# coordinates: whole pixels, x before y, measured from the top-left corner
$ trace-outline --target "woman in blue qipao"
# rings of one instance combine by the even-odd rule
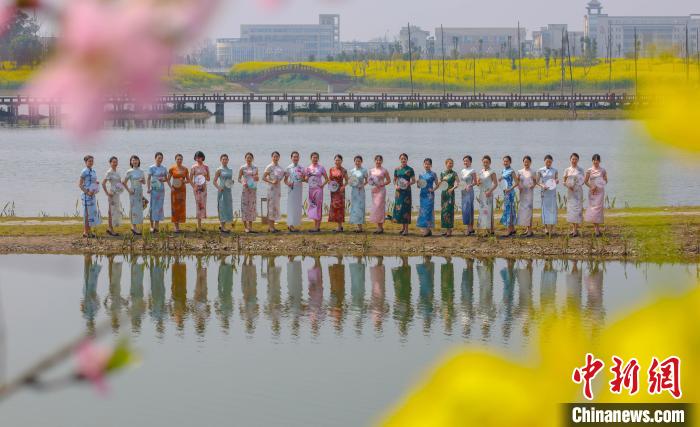
[[[507,229],[506,238],[516,234],[515,226],[517,221],[517,211],[515,205],[515,188],[517,188],[519,183],[517,175],[511,166],[512,160],[511,156],[506,155],[503,160],[504,169],[501,174],[501,178],[504,194],[503,214],[500,221]]]
[[[425,181],[425,186],[420,189],[420,204],[419,215],[417,221],[417,226],[423,229],[423,237],[427,237],[432,235],[432,230],[435,224],[435,196],[434,192],[438,178],[435,172],[432,171],[432,161],[429,157],[424,160],[424,167],[425,171],[419,176],[419,180]]]
[[[369,173],[367,169],[363,167],[363,157],[357,154],[354,158],[355,167],[349,172],[349,177],[354,185],[351,185],[351,196],[350,215],[349,222],[357,226],[356,232],[361,234],[365,222],[366,210],[366,201],[365,188],[368,182]]]
[[[168,170],[162,165],[163,155],[160,151],[155,154],[155,164],[151,165],[148,170],[147,186],[148,192],[151,196],[150,207],[150,214],[151,232],[159,232],[159,224],[164,218],[165,185],[164,184],[167,180]]]
[[[474,206],[475,196],[474,187],[477,183],[478,178],[476,172],[472,166],[472,157],[469,155],[465,155],[463,160],[464,167],[461,172],[460,179],[463,183],[463,188],[461,192],[461,204],[463,224],[466,226],[465,235],[471,235],[475,234],[474,227],[475,218],[474,217]]]
[[[537,173],[537,182],[541,189],[542,205],[541,203],[542,214],[542,222],[545,227],[545,232],[547,236],[551,236],[554,232],[555,227],[557,223],[558,218],[557,192],[556,187],[559,182],[557,169],[552,167],[553,157],[549,154],[544,157],[545,166],[539,169]]]
[[[82,193],[81,198],[83,206],[84,224],[84,228],[83,237],[96,237],[91,228],[99,225],[101,221],[95,195],[99,190],[99,184],[95,170],[93,169],[94,161],[94,156],[88,155],[84,157],[85,168],[81,172],[79,182],[79,187]]]

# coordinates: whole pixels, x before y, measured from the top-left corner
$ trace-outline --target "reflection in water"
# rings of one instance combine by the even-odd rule
[[[312,268],[310,268],[307,274],[309,299],[308,307],[312,333],[318,335],[321,323],[324,319],[323,306],[323,287],[322,270],[320,262],[320,258],[316,257]]]
[[[150,269],[150,289],[151,289],[149,301],[149,315],[154,323],[159,336],[162,337],[165,330],[165,322],[167,315],[166,303],[165,274],[165,270],[162,259],[155,258],[151,260],[149,265]]]
[[[218,276],[218,300],[215,305],[215,311],[221,327],[221,329],[227,333],[230,329],[231,318],[234,311],[233,294],[233,283],[234,265],[227,263],[223,256],[219,261]]]
[[[131,274],[131,281],[130,294],[131,302],[129,312],[132,325],[132,331],[137,334],[141,329],[143,317],[146,311],[146,305],[144,301],[144,294],[143,283],[145,268],[145,264],[134,261],[130,264]]]
[[[587,296],[585,308],[583,308],[584,317],[590,321],[590,328],[595,333],[599,332],[604,325],[605,316],[605,312],[603,304],[603,278],[604,266],[597,262],[590,267],[589,274],[586,276],[585,281]]]
[[[109,294],[104,303],[106,310],[110,313],[113,332],[118,332],[120,328],[122,309],[128,307],[128,301],[121,296],[121,285],[122,263],[114,261],[114,256],[109,256],[108,261],[109,287]]]
[[[87,329],[90,334],[94,334],[95,328],[95,319],[99,310],[100,306],[99,298],[97,292],[98,278],[102,267],[98,264],[97,260],[93,260],[93,258],[87,255],[84,258],[84,275],[83,298],[81,304],[81,311],[87,323]]]
[[[471,328],[475,318],[475,313],[473,305],[474,301],[474,260],[469,259],[462,273],[461,290],[461,298],[462,320],[463,329],[462,332],[463,337],[468,338],[471,336]]]
[[[418,309],[422,315],[423,319],[423,330],[425,334],[429,334],[431,329],[434,309],[434,263],[430,261],[431,257],[425,257],[423,263],[416,265],[416,269],[419,283],[419,296]]]
[[[253,257],[246,256],[241,267],[241,286],[243,297],[240,307],[240,312],[244,325],[245,330],[247,334],[252,335],[255,330],[255,324],[259,311],[259,307],[257,297],[257,275],[256,266],[253,262]]]
[[[195,329],[198,335],[203,336],[206,330],[206,324],[209,319],[210,313],[210,306],[208,300],[207,267],[203,264],[201,256],[197,258],[196,282],[192,307],[193,317],[195,321]]]
[[[411,268],[406,257],[401,257],[401,265],[392,269],[392,273],[394,285],[395,300],[394,307],[394,320],[396,320],[399,334],[403,337],[406,336],[412,321],[414,313],[411,301]]]
[[[386,270],[383,262],[383,258],[379,258],[377,264],[370,268],[370,280],[372,285],[372,289],[370,305],[375,332],[379,335],[381,335],[383,331],[383,324],[385,316],[390,312],[390,307],[386,300]]]
[[[243,330],[248,337],[268,330],[265,322],[269,322],[269,333],[277,340],[290,333],[293,339],[308,330],[315,338],[325,326],[341,337],[347,324],[359,337],[369,329],[377,337],[383,337],[389,325],[403,341],[413,332],[428,336],[440,331],[444,335],[487,341],[498,338],[506,344],[516,338],[527,340],[535,322],[549,314],[568,314],[580,311],[590,332],[595,333],[604,326],[605,316],[603,285],[605,266],[599,263],[436,258],[332,258],[266,257],[172,258],[166,257],[134,258],[85,256],[80,309],[88,331],[93,331],[102,304],[115,332],[124,319],[130,319],[132,334],[139,334],[144,326],[144,316],[149,317],[158,337],[163,337],[168,324],[173,325],[177,336],[184,336],[190,328],[198,337],[206,337],[211,320],[226,334],[230,333],[237,301]],[[130,288],[122,289],[123,263],[130,272]],[[207,285],[214,279],[217,283],[217,294],[210,298]],[[104,302],[100,304],[100,280],[106,281]],[[261,279],[260,291],[266,293],[263,300],[258,299],[258,275]],[[166,276],[171,280],[169,301],[167,294]],[[386,289],[387,275],[393,281],[393,288]],[[439,281],[439,301],[436,295],[436,273]],[[536,273],[540,276],[539,286],[532,282]],[[240,276],[240,287],[234,285],[234,276]],[[109,274],[100,279],[100,272],[105,267]],[[194,289],[187,290],[188,280],[194,281]],[[557,290],[566,298],[557,302]],[[454,287],[461,269],[460,286]],[[328,278],[328,287],[324,287],[324,273]],[[144,275],[151,283],[144,285]],[[372,287],[367,291],[367,279]],[[414,323],[421,326],[414,331]]]
[[[359,259],[355,262],[349,264],[351,283],[351,311],[355,314],[354,323],[354,328],[357,334],[361,335],[367,310],[367,305],[365,301],[366,271],[366,265]]]
[[[274,336],[278,337],[280,336],[282,321],[282,307],[281,278],[282,268],[275,265],[275,257],[267,257],[265,260],[267,264],[267,269],[263,274],[267,279],[267,300],[265,308],[265,315],[270,319],[272,332]]]
[[[171,301],[170,306],[170,313],[176,327],[179,332],[183,331],[186,318],[188,313],[187,306],[187,268],[186,264],[178,260],[171,266],[172,272]]]
[[[494,264],[493,260],[482,260],[476,268],[479,282],[479,298],[477,312],[481,319],[482,340],[488,340],[491,335],[491,328],[496,318],[497,312],[493,297],[494,275]]]
[[[515,311],[515,317],[519,319],[523,319],[522,332],[523,336],[530,337],[531,324],[535,311],[533,301],[533,261],[528,259],[523,267],[515,268],[515,275],[518,286],[518,298],[517,307]]]
[[[450,258],[446,263],[441,265],[440,272],[441,296],[441,310],[444,321],[444,328],[445,334],[451,335],[453,331],[454,315],[455,315],[454,298],[455,293],[454,286],[455,279],[454,270],[454,266]]]
[[[514,317],[513,307],[515,280],[514,267],[515,261],[508,258],[506,267],[505,267],[500,270],[500,274],[503,284],[503,301],[502,299],[504,313],[503,334],[504,341],[508,341],[511,335]]]
[[[554,312],[556,308],[556,296],[557,272],[553,266],[553,261],[547,260],[541,274],[540,295],[541,314],[545,316]]]
[[[291,258],[287,265],[287,301],[285,309],[285,314],[291,321],[292,336],[299,336],[301,322],[300,321],[303,312],[302,295],[303,290],[302,279],[302,265],[301,261],[296,261]]]
[[[330,295],[329,308],[330,316],[332,317],[335,330],[340,334],[343,330],[343,324],[345,320],[345,313],[347,308],[345,302],[345,266],[342,262],[342,258],[339,258],[337,263],[330,265],[328,268],[330,283]]]

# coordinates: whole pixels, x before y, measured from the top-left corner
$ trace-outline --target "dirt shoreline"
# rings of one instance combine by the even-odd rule
[[[339,235],[329,232],[317,234],[262,234],[251,235],[240,233],[225,235],[215,232],[196,233],[190,232],[177,236],[167,232],[158,237],[134,238],[127,236],[85,239],[78,235],[54,236],[0,236],[0,254],[81,254],[188,255],[224,255],[239,254],[262,255],[394,256],[420,256],[497,257],[530,259],[555,258],[638,261],[651,260],[633,237],[624,236],[618,228],[609,229],[603,237],[595,238],[588,233],[583,237],[573,238],[560,234],[551,238],[541,235],[530,237],[478,237],[459,235],[448,238],[437,236],[425,238],[415,235],[404,237],[393,234],[380,235],[347,233]],[[695,238],[686,240],[672,261],[700,262],[700,254],[696,231]]]
[[[619,209],[607,212],[605,234],[599,238],[594,237],[590,226],[585,226],[581,237],[572,238],[568,237],[568,226],[562,215],[555,237],[546,237],[539,226],[534,237],[503,237],[504,230],[500,226],[495,236],[464,236],[461,223],[454,231],[454,236],[450,238],[441,237],[439,226],[433,237],[423,238],[413,225],[407,238],[398,236],[399,226],[391,223],[385,223],[386,233],[382,235],[372,235],[373,226],[363,233],[353,233],[354,226],[347,224],[344,233],[332,233],[332,224],[322,223],[322,233],[308,233],[311,223],[302,223],[302,233],[287,233],[284,223],[277,225],[284,232],[275,234],[264,233],[244,234],[241,223],[236,224],[233,233],[227,235],[219,233],[214,219],[206,220],[204,233],[196,233],[191,221],[183,226],[184,233],[177,235],[171,232],[171,224],[164,223],[162,233],[150,234],[146,229],[143,236],[132,236],[126,223],[119,227],[120,237],[108,237],[104,224],[97,228],[97,238],[82,239],[82,227],[80,218],[32,218],[0,217],[0,254],[101,254],[168,255],[220,255],[243,254],[259,255],[352,256],[454,256],[463,257],[552,258],[700,263],[700,208],[694,207]],[[254,227],[260,232],[266,227],[257,222]]]

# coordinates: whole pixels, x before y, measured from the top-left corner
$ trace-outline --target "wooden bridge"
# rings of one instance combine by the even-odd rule
[[[269,68],[259,71],[261,72],[244,73],[237,75],[224,74],[224,77],[228,80],[243,86],[254,92],[258,89],[259,85],[282,75],[295,74],[320,79],[328,84],[328,93],[338,93],[347,91],[355,81],[351,77],[343,74],[334,74],[321,69],[306,65],[300,64],[288,64]]]
[[[105,110],[116,113],[150,113],[188,111],[211,111],[206,107],[213,106],[215,116],[223,118],[226,104],[242,104],[243,120],[251,118],[251,104],[264,104],[267,118],[271,119],[275,110],[275,104],[285,106],[288,113],[293,114],[297,107],[302,105],[312,111],[327,107],[332,111],[351,111],[417,108],[421,109],[436,108],[460,108],[483,109],[508,108],[535,109],[617,109],[649,104],[658,101],[649,96],[638,96],[623,94],[598,94],[594,95],[578,94],[570,95],[536,94],[520,95],[516,94],[502,95],[479,94],[475,95],[451,94],[385,94],[320,94],[221,94],[216,93],[197,95],[189,94],[161,96],[148,105],[140,105],[134,99],[127,97],[110,97],[105,100]],[[47,116],[51,119],[59,119],[61,114],[61,101],[56,99],[20,96],[0,96],[0,115],[13,119],[24,117],[35,119]]]

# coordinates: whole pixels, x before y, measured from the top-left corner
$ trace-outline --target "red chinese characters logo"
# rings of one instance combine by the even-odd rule
[[[674,398],[678,399],[682,396],[680,374],[680,359],[674,355],[662,361],[653,356],[648,372],[648,394],[660,394],[667,390]],[[613,375],[613,379],[609,383],[610,391],[615,394],[621,394],[624,388],[628,391],[629,395],[635,395],[640,389],[639,375],[641,366],[635,357],[626,362],[618,356],[612,356],[612,364],[610,371]],[[592,383],[595,378],[603,369],[606,364],[589,353],[586,356],[585,366],[575,368],[572,375],[572,380],[578,384],[583,384],[583,396],[590,401],[594,398]]]
[[[664,391],[668,391],[674,398],[678,399],[682,396],[682,392],[680,388],[680,358],[673,356],[660,362],[656,357],[652,358],[652,362],[648,371],[649,379],[649,386],[648,390],[649,394],[660,394]]]
[[[575,369],[572,375],[573,381],[578,384],[584,382],[584,396],[589,400],[593,400],[592,384],[591,384],[596,375],[604,368],[604,361],[595,358],[592,354],[588,353],[586,356],[586,364],[582,367]]]
[[[623,360],[616,356],[612,357],[614,365],[610,370],[614,375],[614,379],[609,382],[611,393],[620,394],[623,388],[629,390],[629,395],[635,395],[639,389],[639,366],[638,362],[635,358],[631,359],[628,363],[623,366]]]

